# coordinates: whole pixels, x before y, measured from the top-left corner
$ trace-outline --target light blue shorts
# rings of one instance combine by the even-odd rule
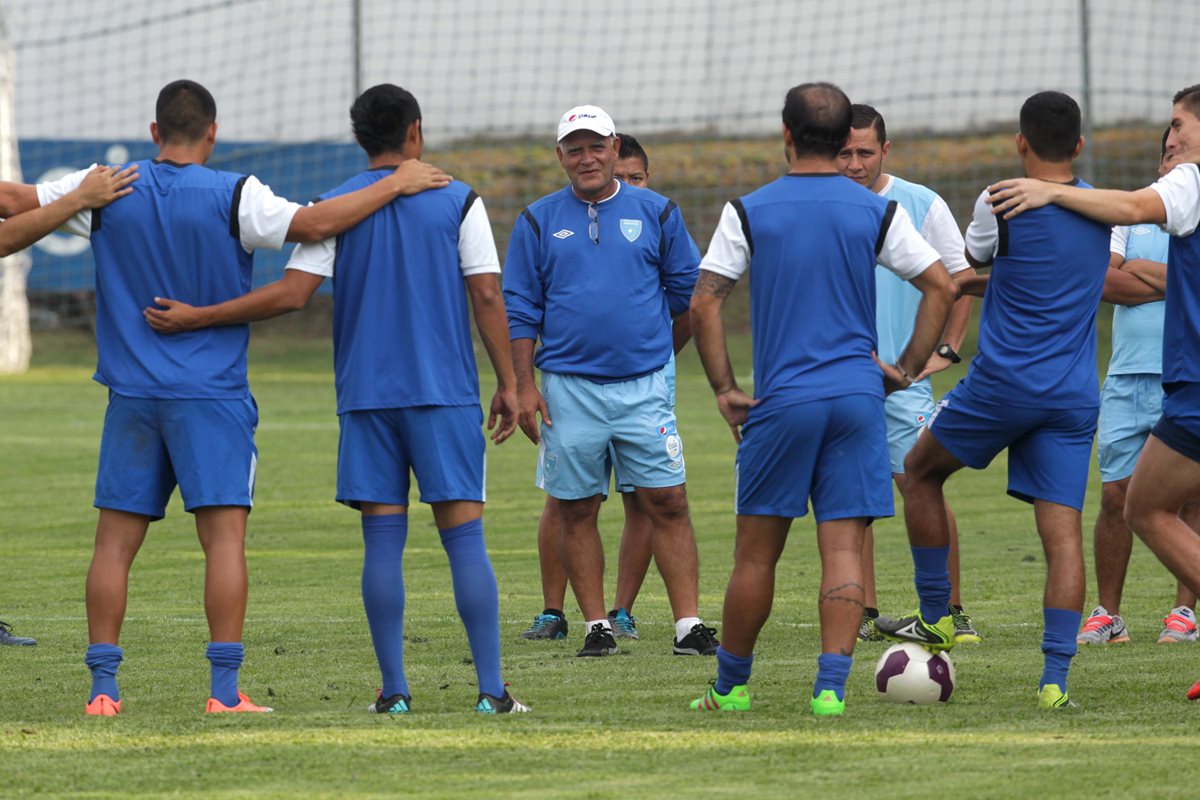
[[[609,453],[610,467],[615,474],[615,483],[617,492],[624,494],[634,493],[635,485],[629,481],[621,470],[613,447],[610,442]],[[664,377],[667,383],[670,405],[673,410],[676,405],[676,362],[675,355],[673,352],[663,371]],[[607,499],[607,487],[609,482],[606,475],[605,482],[605,496]]]
[[[602,384],[575,376],[548,372],[542,374],[542,392],[554,425],[542,425],[536,484],[556,499],[575,500],[602,494],[607,490],[609,464],[615,468],[619,481],[632,487],[657,488],[679,485],[686,481],[682,440],[679,436],[664,369],[633,380]]]
[[[871,519],[894,515],[892,480],[889,472],[882,398],[868,395],[850,395],[831,399],[787,404],[771,399],[753,408],[743,430],[736,463],[736,514],[797,517],[806,515],[810,497],[816,522],[863,517]]]
[[[1119,481],[1131,476],[1136,462],[1153,427],[1161,416],[1164,396],[1160,374],[1109,375],[1102,386],[1097,445],[1099,467],[1103,482]]]
[[[337,501],[358,509],[363,502],[400,505],[408,505],[411,469],[419,483],[421,503],[453,501],[485,502],[486,461],[482,409],[477,406],[430,406],[346,412],[339,416],[341,430],[338,457]]]
[[[254,433],[258,420],[257,408],[252,397],[235,400],[179,399],[173,400],[124,397],[110,391],[102,436],[94,502],[97,508],[125,511],[161,520],[174,487],[178,484],[186,511],[212,506],[252,506],[257,463]]]
[[[920,431],[925,426],[932,414],[934,406],[932,387],[928,382],[922,382],[902,391],[891,394],[885,400],[884,405],[887,427],[888,449],[892,473],[904,474],[904,459],[915,444]]]

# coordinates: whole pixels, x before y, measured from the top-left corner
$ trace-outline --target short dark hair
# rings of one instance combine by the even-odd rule
[[[851,106],[852,112],[851,128],[857,130],[861,130],[870,127],[874,128],[881,146],[887,141],[886,128],[883,117],[874,107],[864,104],[854,104]]]
[[[620,146],[618,156],[619,159],[636,158],[640,159],[643,165],[643,169],[649,170],[648,156],[645,150],[637,138],[629,134],[619,132],[615,134],[620,139]]]
[[[1195,116],[1200,117],[1200,84],[1196,84],[1185,88],[1176,93],[1172,99],[1173,104],[1183,104],[1184,108]]]
[[[1160,149],[1160,160],[1166,153],[1166,146],[1167,140],[1171,131],[1170,125],[1164,131],[1162,135]]]
[[[404,145],[410,125],[422,118],[417,99],[408,91],[392,84],[380,84],[367,89],[354,102],[350,110],[353,133],[357,142],[370,157],[389,152],[399,152]]]
[[[174,143],[194,143],[203,138],[216,118],[216,104],[212,95],[205,87],[194,81],[182,79],[169,83],[160,91],[156,103],[156,122],[160,141]]]
[[[814,156],[835,158],[842,149],[850,131],[852,116],[850,101],[842,90],[830,83],[819,82],[798,85],[788,91],[782,113],[783,123],[791,135],[796,156]]]
[[[1045,161],[1054,162],[1070,161],[1073,156],[1081,134],[1081,111],[1076,101],[1066,94],[1055,91],[1044,91],[1033,95],[1026,100],[1020,111],[1020,131],[1036,155]]]

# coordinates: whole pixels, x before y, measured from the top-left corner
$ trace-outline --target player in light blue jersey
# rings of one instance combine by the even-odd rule
[[[588,629],[579,656],[608,656],[618,650],[604,603],[604,557],[597,522],[611,444],[615,471],[633,485],[653,525],[652,547],[675,617],[674,653],[681,655],[707,655],[716,651],[715,631],[705,626],[698,615],[698,560],[687,504],[683,450],[665,370],[672,353],[671,319],[686,313],[700,257],[675,204],[651,191],[623,184],[614,177],[619,144],[610,115],[596,106],[579,106],[565,113],[558,124],[556,153],[571,184],[527,206],[517,219],[508,248],[504,284],[518,383],[521,428],[539,448],[537,485],[560,502],[561,548],[567,573]],[[534,349],[540,339],[535,362],[542,374],[541,392],[534,379]]]
[[[94,677],[86,713],[113,717],[121,711],[116,672],[124,654],[118,643],[126,606],[129,570],[152,522],[163,517],[169,497],[178,484],[186,510],[193,513],[206,560],[205,603],[210,635],[211,692],[206,710],[211,713],[270,711],[249,701],[237,687],[248,586],[243,547],[258,461],[253,436],[258,414],[246,380],[247,327],[233,326],[163,338],[142,320],[143,309],[157,296],[174,295],[212,304],[249,291],[254,249],[281,247],[285,241],[317,241],[351,226],[401,192],[420,190],[449,180],[430,168],[395,174],[363,191],[306,210],[275,195],[257,179],[205,168],[216,142],[216,105],[209,91],[191,80],[168,83],[160,93],[150,134],[160,150],[156,159],[138,162],[139,179],[123,202],[74,216],[67,225],[70,232],[90,238],[96,262],[97,381],[110,389],[94,499],[100,515],[86,593],[90,644],[85,659]],[[83,172],[37,187],[40,202],[49,204],[81,183]]]
[[[939,650],[955,645],[953,619],[945,612],[951,591],[947,567],[949,532],[944,508],[944,481],[965,466],[983,470],[1001,450],[1008,450],[1008,494],[1032,504],[1047,563],[1042,650],[1046,658],[1038,692],[1039,705],[1049,709],[1068,705],[1067,678],[1082,613],[1085,581],[1080,522],[1099,402],[1095,363],[1095,319],[1107,271],[1109,228],[1054,207],[1008,222],[993,215],[986,190],[979,198],[966,236],[967,256],[974,266],[994,265],[990,276],[966,277],[964,289],[984,295],[978,350],[967,374],[942,401],[905,462],[908,484],[905,512],[920,605],[917,615],[876,622],[883,633]],[[1073,99],[1059,92],[1042,92],[1029,97],[1021,108],[1016,147],[1026,174],[1043,181],[1077,185],[1071,165],[1083,147],[1080,109]]]
[[[1112,233],[1110,266],[1103,300],[1115,303],[1112,332],[1112,353],[1101,395],[1097,451],[1102,481],[1101,507],[1094,528],[1094,552],[1099,604],[1085,621],[1077,637],[1078,644],[1103,644],[1127,642],[1131,637],[1119,609],[1132,545],[1132,533],[1124,518],[1126,493],[1136,460],[1162,410],[1162,352],[1164,303],[1169,235],[1153,225],[1117,226]],[[1183,584],[1178,584],[1174,608],[1165,617],[1159,643],[1196,642],[1197,636],[1195,613],[1196,597]],[[1194,530],[1200,522],[1200,509],[1190,501],[1181,512],[1184,519]],[[1158,176],[1166,174],[1168,129],[1163,133]]]
[[[951,276],[968,269],[962,236],[946,202],[932,190],[883,172],[890,145],[883,116],[870,105],[854,104],[851,133],[839,155],[839,170],[847,177],[888,199],[894,199],[907,211],[919,233],[937,250],[945,267]],[[962,360],[959,353],[970,317],[972,297],[962,296],[952,310],[942,341],[912,387],[889,395],[885,401],[890,462],[894,481],[902,496],[905,490],[904,459],[935,408],[930,376]],[[876,270],[878,357],[886,363],[894,363],[907,345],[922,295],[917,289],[882,266]],[[981,640],[962,604],[960,594],[958,534],[956,519],[947,506],[951,537],[949,564],[952,592],[950,601],[958,642],[977,642]],[[864,539],[863,565],[866,606],[858,638],[869,642],[886,638],[876,630],[874,620],[879,616],[874,571],[874,527],[868,525]]]
[[[612,609],[608,612],[615,638],[640,639],[636,618],[631,614],[653,556],[652,543],[653,522],[638,498],[635,488],[619,473],[616,477],[616,488],[622,499],[625,517],[619,548],[615,595]],[[548,494],[538,526],[538,553],[544,608],[521,637],[531,640],[561,640],[567,637],[569,626],[563,610],[568,580],[559,550],[561,519],[558,500]],[[650,173],[648,154],[638,140],[627,133],[616,133],[621,145],[613,174],[622,184],[647,189]],[[675,373],[675,356],[690,340],[690,316],[683,313],[672,320],[673,352],[664,372],[670,391],[674,393]]]
[[[788,174],[726,205],[704,261],[691,305],[695,342],[719,408],[739,444],[735,473],[737,527],[733,569],[725,596],[723,626],[725,639],[717,654],[717,681],[690,705],[695,710],[749,710],[749,683],[757,638],[769,615],[774,596],[775,570],[794,518],[806,515],[811,500],[821,561],[820,596],[821,652],[809,706],[815,715],[838,715],[844,712],[846,685],[864,606],[863,539],[868,521],[894,513],[883,400],[885,393],[907,389],[926,366],[942,334],[957,291],[937,252],[918,234],[905,208],[839,175],[838,156],[850,132],[852,114],[848,98],[835,86],[818,82],[790,89],[783,110],[783,137],[789,165]],[[876,263],[913,282],[922,296],[907,345],[893,364],[876,358]],[[739,389],[729,360],[721,315],[723,301],[749,269],[755,383],[753,399]]]
[[[487,424],[498,444],[516,429],[516,390],[495,244],[482,199],[465,184],[456,181],[442,188],[396,199],[339,236],[296,248],[281,280],[223,304],[201,309],[166,300],[167,312],[146,311],[149,322],[161,331],[263,320],[303,306],[326,277],[334,279],[334,368],[340,429],[337,500],[361,511],[364,551],[361,591],[383,683],[379,698],[368,707],[374,713],[407,713],[413,708],[403,654],[405,598],[402,563],[408,534],[410,471],[416,475],[422,501],[430,504],[449,561],[456,605],[467,632],[479,688],[476,711],[491,714],[529,711],[509,693],[501,676],[497,582],[484,541],[485,455],[478,375],[471,337],[468,302],[498,380]],[[368,169],[324,195],[315,208],[385,179],[398,165],[419,162],[424,144],[419,104],[410,92],[389,83],[370,88],[354,101],[350,114],[355,138],[369,157]]]

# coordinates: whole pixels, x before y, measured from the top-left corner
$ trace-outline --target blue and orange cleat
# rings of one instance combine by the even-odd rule
[[[274,711],[269,707],[259,706],[251,702],[249,698],[239,690],[238,694],[239,700],[238,704],[232,707],[225,706],[223,703],[215,698],[210,697],[207,703],[206,709],[206,713],[266,713]]]
[[[121,711],[121,703],[119,700],[115,701],[109,696],[104,694],[99,694],[93,700],[86,704],[85,711],[86,715],[95,716],[117,716]]]

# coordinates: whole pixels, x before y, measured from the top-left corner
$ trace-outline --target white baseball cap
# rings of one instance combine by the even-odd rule
[[[588,105],[573,107],[560,118],[557,130],[557,141],[561,141],[573,132],[580,130],[590,130],[605,136],[610,136],[614,134],[616,129],[611,116],[598,106]]]

